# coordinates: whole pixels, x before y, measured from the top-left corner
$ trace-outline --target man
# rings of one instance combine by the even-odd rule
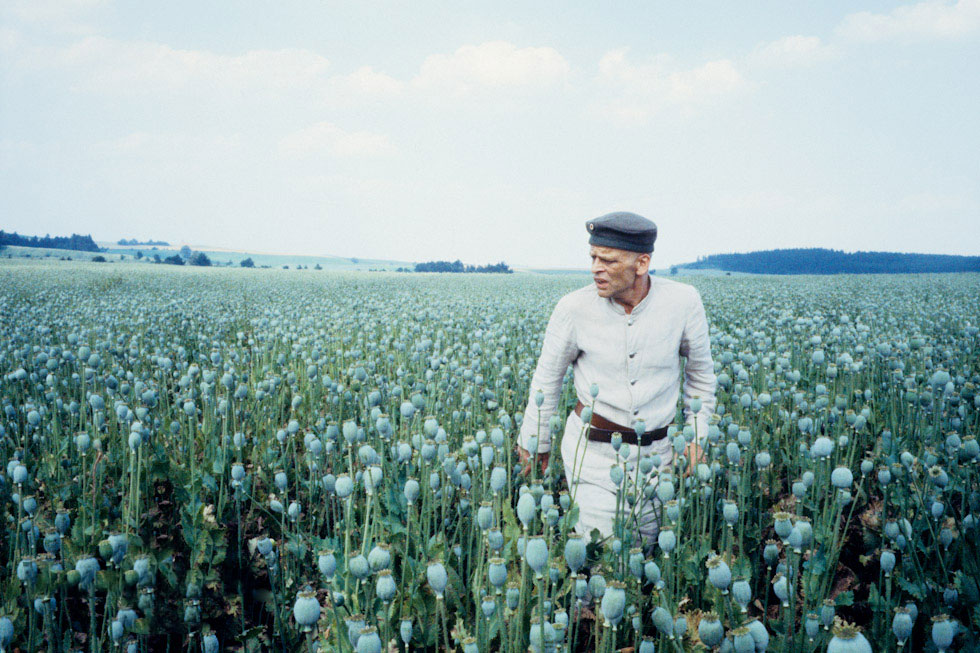
[[[667,426],[675,420],[679,391],[680,357],[686,357],[683,382],[686,423],[695,427],[697,438],[686,446],[685,455],[692,463],[701,457],[701,448],[715,404],[716,382],[704,309],[698,292],[691,286],[650,276],[649,267],[658,229],[654,223],[634,213],[618,212],[587,221],[594,283],[560,298],[547,327],[519,437],[519,457],[529,468],[533,454],[546,466],[551,447],[549,424],[556,411],[565,371],[572,364],[578,405],[568,416],[560,449],[570,490],[580,510],[576,529],[585,536],[597,528],[604,537],[612,534],[617,502],[616,487],[610,477],[610,467],[622,461],[615,450],[613,432],[622,433],[622,442],[630,444],[627,462],[635,465],[644,455],[659,454],[662,470],[672,467],[673,445],[666,436]],[[628,527],[638,531],[647,544],[651,544],[659,528],[653,502],[642,501]],[[584,407],[592,407],[591,427],[580,418]],[[632,428],[643,428],[639,436]]]

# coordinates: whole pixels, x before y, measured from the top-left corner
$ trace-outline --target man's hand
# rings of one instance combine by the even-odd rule
[[[522,464],[522,475],[527,476],[531,471],[532,466],[531,459],[531,453],[527,450],[517,445],[517,449],[519,460]],[[550,452],[544,452],[536,455],[540,465],[541,475],[543,476],[549,463],[550,456]]]
[[[695,441],[693,441],[687,445],[684,451],[684,454],[688,461],[688,469],[686,470],[686,474],[693,474],[698,463],[705,461],[704,453]]]

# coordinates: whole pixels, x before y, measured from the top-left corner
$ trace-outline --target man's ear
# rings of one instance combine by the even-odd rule
[[[644,270],[644,269],[649,270],[649,266],[651,261],[651,256],[646,253],[641,253],[635,260],[635,268],[638,273]]]

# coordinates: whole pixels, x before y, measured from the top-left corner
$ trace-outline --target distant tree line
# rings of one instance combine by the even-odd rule
[[[0,247],[7,246],[14,246],[40,248],[66,249],[71,250],[97,252],[101,250],[90,235],[73,234],[68,237],[53,237],[46,235],[42,238],[35,236],[22,236],[14,232],[9,234],[0,229]]]
[[[684,269],[716,269],[725,271],[761,274],[802,274],[921,273],[968,272],[980,272],[980,256],[969,256],[861,251],[852,253],[822,248],[784,249],[711,255],[699,258],[697,262],[683,265]]]
[[[446,261],[433,261],[415,264],[414,271],[417,272],[478,273],[512,273],[513,271],[506,263],[502,262],[495,264],[489,264],[481,266],[465,265],[458,259],[452,262]]]
[[[197,251],[193,251],[185,244],[178,253],[161,259],[157,253],[153,255],[154,262],[173,265],[180,265],[203,266],[208,267],[212,265],[210,258],[203,252]]]
[[[162,240],[158,241],[154,240],[140,241],[134,238],[128,240],[124,238],[117,241],[117,244],[121,246],[169,246],[171,243]]]

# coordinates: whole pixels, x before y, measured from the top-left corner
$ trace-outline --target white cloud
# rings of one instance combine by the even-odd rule
[[[549,47],[532,47],[520,48],[506,41],[494,41],[476,45],[464,45],[451,54],[434,54],[425,59],[418,74],[411,82],[418,88],[445,90],[457,95],[464,94],[480,87],[504,87],[537,86],[551,84],[564,79],[569,72],[569,64],[557,51]]]
[[[107,5],[109,0],[8,0],[0,13],[20,22],[41,25],[47,28],[68,33],[91,33],[94,29],[82,21],[95,11]]]
[[[355,100],[365,98],[384,98],[397,95],[403,91],[405,83],[382,72],[375,71],[372,66],[362,66],[350,74],[333,76],[329,79],[326,92],[328,99],[333,101],[340,100]]]
[[[790,67],[805,66],[838,58],[840,54],[839,49],[835,46],[823,43],[819,37],[813,36],[794,35],[781,38],[771,42],[761,44],[755,48],[748,58],[751,63],[768,67]]]
[[[148,88],[170,90],[188,87],[251,89],[303,88],[322,79],[329,63],[324,57],[311,51],[298,49],[254,50],[238,55],[225,55],[203,50],[185,50],[151,42],[126,42],[100,37],[88,37],[67,48],[54,51],[52,57],[57,65],[76,69],[82,84],[98,90],[129,91],[142,92]]]
[[[980,28],[980,0],[959,0],[953,3],[942,0],[928,0],[917,4],[900,6],[888,13],[859,12],[847,15],[835,31],[837,35],[854,41],[873,42],[892,40],[901,40],[905,41],[960,38],[973,32]]]
[[[633,63],[628,58],[625,49],[610,51],[601,58],[599,65],[600,79],[613,87],[618,97],[598,105],[599,112],[620,122],[641,122],[667,105],[700,103],[733,92],[743,86],[744,79],[731,60],[725,59],[710,61],[693,68],[673,71],[670,58],[663,55],[655,57],[646,63]]]
[[[386,135],[367,131],[357,131],[349,132],[332,123],[324,121],[291,133],[279,140],[280,152],[288,156],[305,156],[325,153],[337,157],[367,157],[391,153],[394,149]]]

